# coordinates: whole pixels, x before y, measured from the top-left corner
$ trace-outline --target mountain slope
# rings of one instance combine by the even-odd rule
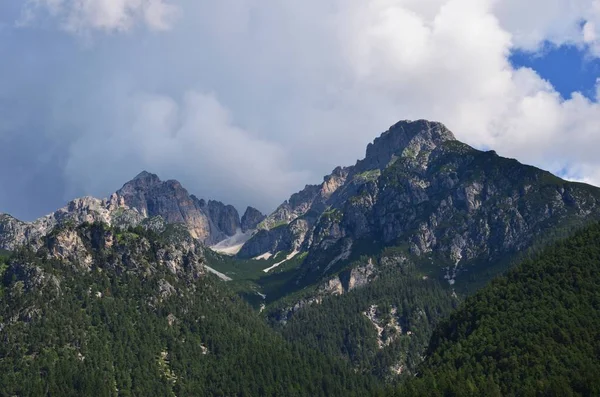
[[[161,181],[157,175],[143,171],[108,198],[103,200],[92,197],[85,197],[73,200],[64,208],[30,223],[20,221],[7,214],[0,214],[0,249],[12,250],[23,244],[37,244],[39,239],[51,231],[54,227],[68,223],[75,224],[101,222],[118,227],[126,228],[144,223],[153,223],[156,217],[160,217],[168,224],[177,223],[185,225],[193,237],[207,244],[214,244],[236,234],[241,227],[240,217],[236,209],[232,206],[211,200],[207,202],[192,195],[175,180]]]
[[[259,225],[260,231],[242,247],[239,256],[246,258],[282,251],[301,250],[309,253],[304,264],[305,278],[318,279],[335,271],[348,262],[349,257],[360,250],[361,242],[368,241],[390,246],[404,246],[407,252],[436,267],[439,275],[453,284],[458,281],[470,282],[473,275],[481,271],[497,273],[504,269],[508,259],[542,239],[562,229],[580,226],[593,219],[600,219],[600,189],[587,185],[565,181],[545,171],[498,156],[494,151],[482,152],[460,142],[441,124],[421,120],[413,122],[399,122],[368,146],[366,157],[350,167],[338,168],[319,185],[309,186],[289,199]]]
[[[366,264],[341,273],[321,286],[316,295],[308,296],[291,308],[283,302],[283,306],[269,308],[269,318],[287,340],[296,341],[324,352],[332,357],[345,357],[359,372],[372,374],[382,379],[394,380],[401,373],[413,374],[428,343],[435,324],[449,315],[459,302],[448,287],[437,280],[425,277],[410,260],[398,253],[389,251],[374,259],[368,260]]]
[[[439,327],[432,338],[427,359],[422,367],[420,379],[409,382],[405,392],[417,395],[600,395],[600,363],[598,359],[600,355],[600,224],[596,224],[549,248],[493,282],[467,300],[461,308]]]
[[[22,249],[0,268],[2,272],[0,318],[0,382],[2,395],[95,395],[99,396],[128,395],[160,396],[171,395],[288,395],[292,396],[327,395],[364,395],[376,385],[368,378],[355,376],[343,363],[295,344],[288,343],[268,328],[251,309],[224,289],[222,283],[205,272],[202,247],[181,226],[173,225],[160,235],[140,228],[122,231],[99,224],[61,227],[51,233],[37,252]]]
[[[367,156],[352,167],[338,168],[319,185],[313,185],[294,195],[258,226],[259,231],[240,249],[238,265],[216,259],[214,266],[247,288],[241,292],[257,305],[265,304],[264,313],[288,340],[300,340],[324,352],[345,358],[357,368],[390,379],[396,373],[414,373],[424,353],[433,329],[463,299],[516,263],[528,252],[569,235],[582,226],[600,218],[600,188],[565,181],[547,172],[489,152],[479,151],[457,141],[442,124],[423,121],[398,123],[367,148]],[[262,266],[263,271],[240,271],[242,265],[250,270]],[[399,328],[403,331],[390,338],[388,334]],[[266,296],[256,303],[256,293]]]

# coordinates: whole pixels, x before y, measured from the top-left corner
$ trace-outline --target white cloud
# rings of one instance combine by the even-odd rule
[[[595,149],[600,146],[600,106],[577,93],[565,99],[533,70],[513,68],[508,57],[514,49],[538,51],[548,42],[558,45],[577,45],[593,56],[600,55],[597,30],[600,25],[599,0],[368,0],[309,0],[302,2],[235,0],[184,0],[169,2],[153,0],[35,0],[70,30],[120,31],[142,22],[155,29],[173,28],[170,35],[150,35],[138,32],[140,40],[121,40],[117,34],[110,37],[94,62],[87,61],[93,71],[58,81],[54,88],[73,106],[53,107],[53,119],[48,121],[54,132],[72,128],[65,174],[72,192],[107,192],[145,167],[164,176],[179,178],[192,191],[230,201],[245,202],[268,209],[308,182],[315,183],[335,166],[350,164],[363,154],[366,144],[396,120],[423,118],[439,120],[447,124],[461,140],[576,178],[600,184],[600,162]],[[59,82],[72,79],[77,88],[69,91]],[[114,95],[106,95],[107,82],[116,86]]]
[[[594,27],[600,25],[600,0],[532,0],[528,1],[512,0],[495,0],[494,12],[499,18],[504,29],[512,33],[515,47],[534,52],[540,50],[547,41],[558,46],[566,44],[589,48],[591,55],[600,57],[600,37],[593,33]]]
[[[265,195],[270,194],[278,198],[286,195],[295,189],[306,177],[305,173],[292,170],[286,165],[289,154],[278,145],[255,138],[251,133],[236,126],[226,108],[221,105],[214,95],[189,91],[178,101],[167,96],[137,94],[126,98],[119,104],[124,111],[112,130],[85,134],[70,147],[66,172],[72,186],[84,187],[86,191],[100,191],[112,181],[126,181],[143,169],[158,172],[162,178],[176,177],[194,193],[204,197],[224,199],[241,207],[250,202],[269,208],[277,204],[275,199],[266,199]],[[235,194],[240,191],[244,191],[244,200],[240,200]]]

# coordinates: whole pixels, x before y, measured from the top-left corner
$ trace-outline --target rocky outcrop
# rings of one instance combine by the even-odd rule
[[[355,167],[358,172],[362,172],[377,169],[382,170],[393,164],[394,161],[400,157],[416,158],[420,156],[425,156],[441,145],[446,142],[455,140],[454,136],[443,124],[424,120],[412,121],[400,121],[367,146],[366,155],[364,159],[358,162]]]
[[[374,327],[377,333],[377,341],[379,349],[389,346],[392,342],[398,339],[403,334],[403,330],[399,323],[397,316],[397,307],[392,307],[388,313],[377,306],[379,305],[372,305],[362,314],[367,317]]]
[[[364,287],[378,279],[378,270],[372,258],[369,258],[366,263],[359,264],[328,279],[315,288],[312,293],[293,304],[271,313],[271,317],[274,317],[277,322],[284,324],[297,312],[308,305],[315,304],[321,304],[324,298],[331,296],[336,296],[345,294],[356,289]],[[379,260],[379,265],[384,266],[397,266],[405,263],[406,258],[394,258],[384,257]]]
[[[331,262],[343,256],[349,242],[369,240],[389,245],[404,246],[413,255],[424,257],[433,255],[451,285],[461,273],[466,263],[493,266],[504,258],[529,247],[537,240],[548,238],[564,227],[572,227],[600,218],[600,189],[586,185],[568,182],[539,169],[521,164],[515,160],[500,157],[493,151],[485,152],[474,149],[456,140],[451,132],[440,123],[419,120],[398,122],[368,146],[365,158],[350,167],[336,169],[319,185],[310,185],[284,203],[259,226],[265,230],[247,242],[240,252],[251,252],[255,257],[277,247],[296,247],[309,252],[303,266],[322,273],[334,268]]]
[[[122,199],[125,205],[136,210],[145,217],[161,216],[168,223],[181,223],[185,224],[193,237],[203,241],[213,242],[215,234],[218,234],[218,228],[210,218],[209,214],[199,205],[199,201],[190,196],[187,190],[183,188],[179,182],[172,180],[162,181],[155,175],[144,171],[116,192],[116,196]],[[218,240],[224,236],[217,236]]]
[[[247,208],[241,219],[241,228],[244,233],[248,231],[253,230],[267,217],[256,209],[252,207],[247,207]]]
[[[6,214],[0,214],[0,249],[13,250],[19,246],[29,244],[39,247],[41,243],[40,239],[49,233],[57,226],[68,224],[78,225],[84,223],[102,222],[111,225],[127,227],[136,226],[142,222],[143,216],[136,211],[129,208],[121,201],[114,195],[108,200],[102,200],[91,197],[78,198],[70,202],[64,207],[51,214],[30,223],[20,221]]]
[[[0,248],[11,251],[15,249],[17,246],[22,244],[27,241],[32,230],[27,223],[20,221],[13,217],[7,214],[0,214]]]
[[[157,175],[143,171],[108,198],[103,200],[92,197],[86,197],[75,199],[62,208],[51,214],[30,223],[20,221],[6,214],[0,214],[0,249],[12,250],[23,244],[39,244],[39,239],[49,233],[57,226],[71,223],[76,224],[100,222],[123,228],[134,227],[142,224],[146,227],[164,229],[165,224],[183,224],[194,238],[207,244],[213,244],[234,235],[240,227],[239,215],[234,207],[214,201],[205,202],[188,193],[179,182],[173,180],[161,181]]]
[[[217,228],[228,236],[232,236],[241,228],[239,214],[233,206],[224,204],[220,202],[210,200],[207,205],[208,215]]]
[[[190,236],[186,229],[179,232],[188,234],[189,238],[180,237],[175,239],[170,238],[167,234],[173,234],[170,230],[163,231],[163,236],[160,242],[151,240],[145,236],[108,227],[104,224],[96,224],[82,227],[68,226],[61,226],[45,237],[39,252],[45,252],[46,257],[70,264],[77,270],[90,271],[94,267],[99,268],[108,267],[120,271],[133,271],[142,274],[159,271],[158,266],[176,276],[192,280],[200,277],[207,272],[201,244]],[[153,258],[154,265],[149,265],[148,258]],[[105,256],[101,253],[113,253]]]
[[[78,232],[72,229],[67,229],[59,232],[48,237],[47,241],[48,255],[49,257],[73,263],[76,267],[90,271],[93,262],[93,258]],[[112,248],[112,240],[110,245]]]
[[[270,230],[258,230],[256,234],[251,238],[252,244],[244,244],[238,254],[239,257],[246,258],[253,258],[268,252],[274,254],[281,251],[291,251],[293,244],[293,236],[292,231],[288,228],[283,226]]]

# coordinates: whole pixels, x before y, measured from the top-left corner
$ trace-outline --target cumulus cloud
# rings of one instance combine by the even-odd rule
[[[366,144],[397,120],[424,118],[442,121],[463,141],[574,178],[600,185],[600,161],[595,152],[599,144],[600,106],[577,92],[565,99],[532,69],[512,67],[508,58],[515,49],[536,52],[550,45],[576,45],[590,57],[598,56],[599,0],[516,1],[512,0],[312,0],[301,2],[234,0],[209,1],[187,0],[34,0],[27,8],[35,17],[42,7],[62,28],[74,32],[95,30],[97,42],[92,51],[72,43],[62,34],[48,40],[59,43],[61,51],[35,53],[30,74],[19,74],[20,62],[12,62],[12,78],[0,77],[25,104],[0,119],[0,131],[31,130],[29,139],[40,136],[62,144],[53,151],[62,162],[53,162],[62,172],[57,183],[66,198],[81,194],[106,195],[143,168],[165,177],[180,179],[193,193],[242,205],[251,204],[267,211],[307,183],[316,183],[335,166],[351,164],[363,155]],[[20,89],[34,72],[46,74],[43,96],[37,98],[36,128],[28,128],[29,117],[15,118],[34,94]],[[171,28],[168,34],[151,34],[134,26],[140,22],[158,30]],[[30,42],[14,51],[44,44]],[[129,30],[128,35],[102,33]]]
[[[512,0],[496,0],[493,10],[500,20],[503,28],[513,35],[514,45],[518,48],[534,52],[540,50],[547,42],[558,46],[566,44],[589,48],[594,56],[600,56],[598,51],[599,37],[589,35],[592,29],[600,23],[600,1],[596,0],[551,1],[537,0],[526,1]]]
[[[295,189],[306,177],[305,173],[292,170],[288,165],[288,153],[277,144],[257,139],[234,123],[230,113],[214,95],[191,91],[186,93],[179,100],[166,96],[143,94],[136,94],[119,103],[124,116],[117,121],[112,129],[84,135],[70,146],[68,160],[65,169],[70,185],[89,191],[100,191],[113,181],[126,181],[142,169],[159,170],[163,178],[178,178],[185,186],[194,187],[193,193],[223,198],[243,209],[250,202],[261,202],[264,207],[277,205],[273,198],[279,199]],[[243,192],[243,197],[239,197],[238,192]]]

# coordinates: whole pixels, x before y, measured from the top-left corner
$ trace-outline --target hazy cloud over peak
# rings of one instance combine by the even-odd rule
[[[31,0],[20,6],[0,4],[0,41],[0,54],[6,61],[0,79],[0,181],[9,188],[0,192],[0,209],[28,219],[40,215],[83,193],[105,197],[144,168],[166,179],[175,178],[198,196],[226,201],[241,207],[250,204],[266,212],[307,183],[316,183],[336,166],[353,164],[370,141],[399,119],[431,119],[444,122],[462,141],[589,182],[600,183],[600,162],[594,150],[599,144],[600,106],[577,92],[565,99],[533,70],[513,67],[508,56],[516,49],[536,52],[548,45],[575,45],[591,57],[598,56],[600,16],[598,0],[517,1],[509,0],[331,0],[296,2],[236,0]],[[86,35],[92,45],[82,45],[76,36]]]

